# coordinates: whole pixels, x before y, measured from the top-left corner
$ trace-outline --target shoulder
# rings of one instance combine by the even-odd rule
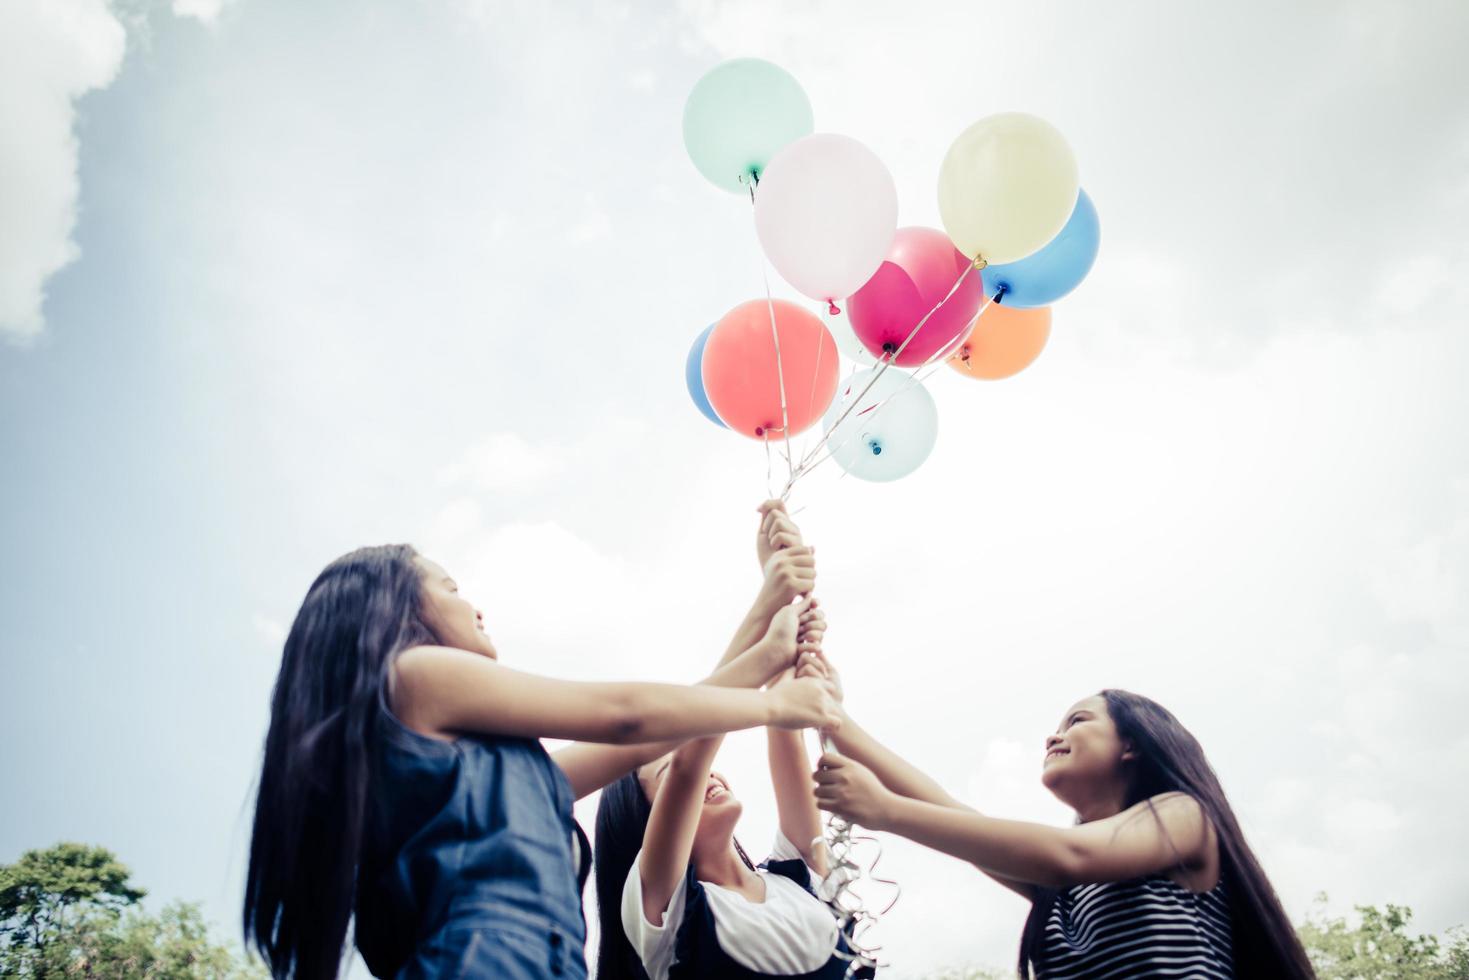
[[[1183,829],[1192,829],[1202,832],[1212,824],[1203,805],[1194,797],[1182,791],[1173,791],[1155,795],[1136,805],[1133,809],[1150,811],[1172,828]]]
[[[452,647],[421,645],[405,649],[394,658],[386,678],[388,703],[392,711],[404,725],[417,732],[435,737],[443,737],[432,709],[447,692],[461,689],[466,682],[496,673],[500,668],[489,658]]]
[[[1184,792],[1175,791],[1155,795],[1136,805],[1133,810],[1152,815],[1158,822],[1171,844],[1191,860],[1202,860],[1216,842],[1216,831],[1209,815],[1198,799]]]

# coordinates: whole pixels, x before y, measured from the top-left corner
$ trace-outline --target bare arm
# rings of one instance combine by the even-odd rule
[[[1177,868],[1200,866],[1211,838],[1208,821],[1198,803],[1184,794],[1162,794],[1113,816],[1066,828],[990,817],[971,810],[955,809],[901,797],[884,788],[871,771],[841,755],[826,754],[816,775],[818,801],[870,828],[896,833],[968,862],[993,875],[1045,887],[1065,887],[1076,884],[1120,880]]]
[[[778,501],[768,501],[759,508],[762,518],[756,539],[757,557],[764,573],[761,588],[718,663],[715,672],[700,683],[714,686],[755,688],[765,684],[789,664],[792,656],[770,656],[769,643],[752,658],[753,649],[767,639],[774,617],[798,596],[809,593],[815,582],[815,563],[812,549],[803,547],[797,530]],[[552,757],[567,775],[577,800],[599,789],[629,771],[676,749],[680,741],[666,741],[633,745],[576,744],[557,751]]]
[[[567,775],[577,799],[590,794],[630,771],[677,748],[679,740],[629,745],[610,745],[579,742],[555,752],[552,757]],[[736,658],[721,662],[721,667],[700,683],[711,686],[739,688],[755,688],[762,685],[789,663],[789,652],[763,638]]]
[[[692,846],[702,812],[712,762],[723,737],[702,738],[685,744],[675,752],[653,802],[638,863],[642,889],[643,912],[650,923],[661,926],[669,903],[689,864]]]
[[[811,768],[803,733],[772,728],[767,730],[769,768],[776,800],[781,833],[797,848],[803,860],[822,878],[830,871],[827,848],[813,846],[822,835],[821,819],[810,777]],[[802,617],[799,650],[803,661],[819,655],[826,625],[825,616],[814,597]],[[778,684],[794,676],[796,672],[790,671],[774,683]]]
[[[950,794],[936,781],[878,741],[854,721],[843,708],[843,725],[831,738],[842,754],[869,767],[887,788],[898,795],[939,806],[958,809],[970,809]]]
[[[950,809],[973,812],[971,807],[949,794],[938,782],[878,741],[851,719],[850,715],[843,711],[843,722],[840,730],[833,735],[833,742],[842,753],[868,766],[889,790],[903,797]],[[1036,889],[1032,884],[1003,876],[982,868],[983,872],[1000,884],[1028,899],[1034,899]]]
[[[763,692],[712,687],[638,683],[587,683],[550,679],[505,668],[489,658],[452,648],[423,646],[404,651],[394,663],[393,710],[406,725],[431,737],[450,738],[465,732],[584,740],[620,744],[690,738],[770,724],[800,728],[815,724],[840,724],[825,692],[816,684],[804,691]]]

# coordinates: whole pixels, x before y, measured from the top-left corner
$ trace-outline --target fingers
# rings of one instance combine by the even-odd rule
[[[801,537],[797,532],[782,530],[772,530],[766,537],[774,549],[779,550],[800,546],[803,542]]]
[[[779,554],[774,560],[782,565],[787,565],[802,568],[815,568],[814,548],[802,545],[798,542],[782,549]]]
[[[805,651],[798,654],[795,670],[803,676],[814,676],[824,679],[830,676],[830,670],[818,651]]]
[[[767,515],[772,512],[785,513],[785,504],[783,500],[772,498],[761,503],[757,510],[763,515]]]

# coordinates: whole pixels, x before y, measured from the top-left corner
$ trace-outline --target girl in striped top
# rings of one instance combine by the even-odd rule
[[[893,832],[962,859],[1033,902],[1020,947],[1019,975],[1054,980],[1153,978],[1309,978],[1315,976],[1281,904],[1244,837],[1221,786],[1198,742],[1169,711],[1147,698],[1121,690],[1106,690],[1073,704],[1045,745],[1041,783],[1076,811],[1076,825],[1063,828],[983,816],[953,798],[928,777],[878,743],[846,715],[816,773],[819,805],[867,828]],[[798,676],[836,677],[823,656],[805,656]]]

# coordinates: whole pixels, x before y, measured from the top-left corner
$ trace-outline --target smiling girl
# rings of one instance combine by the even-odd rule
[[[1041,783],[1076,812],[1076,824],[1063,828],[986,816],[968,807],[876,741],[846,716],[833,738],[840,753],[824,754],[815,775],[819,805],[868,828],[896,833],[966,861],[1033,902],[1020,947],[1020,975],[1049,978],[1113,977],[1304,978],[1315,976],[1281,904],[1244,837],[1227,798],[1198,741],[1171,713],[1150,699],[1121,690],[1105,690],[1074,703],[1045,742]],[[823,657],[803,657],[798,676],[835,678]]]
[[[820,680],[795,681],[768,692],[749,690],[793,662],[798,646],[798,609],[787,604],[806,577],[799,556],[776,562],[720,669],[701,686],[571,682],[502,667],[480,612],[463,597],[448,572],[404,544],[360,549],[333,562],[313,582],[288,634],[273,700],[256,805],[243,916],[246,935],[277,977],[330,978],[338,974],[350,921],[356,920],[356,944],[374,975],[408,978],[475,976],[505,978],[586,977],[581,892],[589,865],[588,843],[572,816],[572,802],[667,749],[647,744],[769,725],[788,729],[838,721]],[[552,757],[541,746],[541,737],[610,744],[574,745]]]
[[[768,729],[768,757],[780,825],[769,859],[756,867],[734,836],[743,808],[727,777],[711,769],[722,738],[695,739],[604,789],[597,813],[595,855],[600,932],[598,980],[754,980],[767,977],[799,977],[808,980],[842,980],[851,962],[837,953],[849,949],[829,908],[815,893],[828,871],[826,850],[814,843],[821,834],[821,823],[809,777],[809,763],[799,732]],[[812,600],[802,615],[804,657],[819,654],[826,619]],[[773,502],[769,505],[781,547],[801,548],[798,531]],[[797,680],[788,670],[771,685],[774,692]]]

